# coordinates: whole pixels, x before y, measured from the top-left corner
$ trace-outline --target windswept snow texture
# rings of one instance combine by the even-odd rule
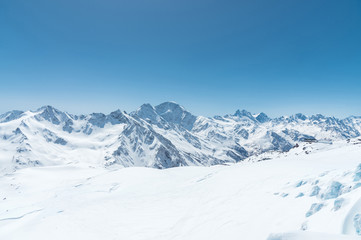
[[[324,143],[303,143],[285,153],[269,152],[254,156],[235,164],[206,167],[194,166],[162,169],[139,167],[111,169],[82,163],[68,162],[54,166],[43,166],[20,169],[12,173],[0,175],[0,239],[94,239],[161,240],[178,239],[197,240],[201,239],[214,240],[224,239],[231,240],[245,239],[250,240],[346,240],[361,239],[361,188],[356,187],[361,181],[354,176],[360,171],[361,155],[361,146],[358,139],[336,141],[332,144]],[[24,138],[25,129],[11,135],[12,139],[23,139],[24,149],[31,138]],[[148,131],[143,141],[148,142],[153,135],[153,142],[160,137]],[[51,141],[60,136],[47,132]],[[53,143],[54,150],[65,146]],[[100,138],[101,134],[94,129],[94,133]],[[74,131],[79,128],[74,120]],[[319,187],[315,194],[315,186]],[[75,141],[69,138],[67,142]]]
[[[359,137],[361,129],[361,117],[353,117],[342,119],[320,115],[306,116],[300,113],[289,117],[283,117],[271,119],[265,113],[253,114],[245,110],[238,110],[233,114],[208,118],[194,115],[178,104],[173,102],[166,102],[154,107],[149,104],[144,104],[137,110],[129,114],[118,110],[107,115],[102,113],[94,113],[87,115],[75,115],[60,111],[50,106],[44,106],[35,111],[13,111],[0,115],[0,171],[12,171],[16,169],[32,166],[50,166],[75,163],[115,168],[120,167],[142,166],[162,169],[166,168],[184,166],[207,166],[240,162],[249,157],[272,152],[286,152],[304,142],[312,143],[317,141],[331,144],[335,141]],[[359,179],[358,172],[354,178]]]
[[[358,240],[361,238],[357,237],[347,236],[343,235],[331,234],[326,234],[314,232],[295,232],[291,233],[279,234],[272,235],[266,240]]]

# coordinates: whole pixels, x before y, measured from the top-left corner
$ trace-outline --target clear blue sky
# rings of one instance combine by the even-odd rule
[[[117,109],[130,111],[145,103],[157,104],[166,101],[176,101],[195,114],[209,116],[220,114],[233,113],[237,109],[247,109],[254,113],[263,111],[273,116],[302,112],[306,114],[321,113],[339,116],[361,115],[361,0],[234,0],[73,0],[52,1],[26,0],[2,0],[0,4],[0,112],[15,109],[33,109],[48,104],[73,113],[108,112]]]

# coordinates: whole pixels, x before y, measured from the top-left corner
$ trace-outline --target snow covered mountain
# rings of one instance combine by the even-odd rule
[[[238,110],[232,115],[210,117],[195,116],[176,103],[168,102],[155,106],[146,103],[130,114],[119,110],[106,114],[73,115],[46,105],[35,111],[13,111],[0,115],[0,202],[0,239],[47,239],[50,235],[57,239],[130,239],[134,240],[157,239],[244,239],[285,240],[308,239],[326,240],[359,239],[361,235],[361,117],[352,117],[341,119],[321,115],[307,116],[300,114],[272,119],[264,113],[252,114],[245,110]]]
[[[180,166],[199,165],[209,166],[213,165],[239,162],[251,156],[255,156],[269,152],[286,152],[303,142],[324,141],[332,143],[332,141],[359,137],[361,133],[361,117],[354,116],[344,119],[319,115],[307,116],[300,114],[272,119],[264,113],[255,115],[245,110],[238,110],[232,115],[210,117],[194,116],[183,107],[173,102],[166,102],[154,107],[149,104],[145,104],[131,114],[118,110],[107,115],[100,113],[95,113],[87,115],[75,115],[60,111],[50,106],[44,106],[35,111],[13,111],[0,115],[0,165],[2,170],[9,170],[29,166],[47,166],[71,163],[99,166],[113,167],[120,166],[142,166],[158,168],[167,168]]]

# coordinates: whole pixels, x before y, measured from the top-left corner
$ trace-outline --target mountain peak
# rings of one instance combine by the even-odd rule
[[[156,111],[159,112],[163,112],[171,110],[181,109],[182,111],[186,111],[184,107],[183,107],[177,103],[172,101],[167,101],[169,102],[165,102],[160,104],[156,106],[155,107]]]
[[[320,114],[314,114],[316,115],[313,115],[309,118],[314,121],[319,121],[326,118],[324,115]]]
[[[302,120],[306,120],[307,119],[307,115],[306,117],[305,115],[301,113],[298,113],[294,115],[294,118],[297,119]]]
[[[262,112],[258,114],[256,118],[256,120],[260,122],[260,123],[264,123],[269,121],[272,119],[268,117],[265,113]]]
[[[12,110],[14,111],[10,111],[0,115],[0,122],[7,122],[20,118],[24,112],[22,111],[16,110]]]
[[[151,104],[147,103],[142,105],[136,110],[137,111],[131,113],[132,116],[138,117],[147,121],[151,123],[155,123],[160,121],[159,117],[155,110],[155,109]]]
[[[139,109],[154,109],[154,107],[149,103],[144,103],[146,104],[142,104]]]
[[[251,113],[245,110],[237,110],[233,115],[233,116],[242,117],[247,117],[253,119],[254,119],[254,118]]]
[[[155,108],[156,113],[158,114],[168,122],[180,125],[186,129],[191,130],[195,121],[196,121],[196,116],[192,115],[191,113],[185,110],[185,108],[178,104],[174,102],[164,102],[164,103],[157,105]]]
[[[59,110],[50,105],[45,105],[37,109],[37,111],[51,111],[60,112]]]
[[[135,112],[136,114],[141,115],[156,115],[155,109],[151,104],[147,103],[146,104],[142,104]]]
[[[38,109],[37,112],[40,112],[35,116],[38,120],[41,118],[53,123],[54,124],[58,125],[63,121],[69,120],[70,118],[67,114],[49,105],[47,105]]]

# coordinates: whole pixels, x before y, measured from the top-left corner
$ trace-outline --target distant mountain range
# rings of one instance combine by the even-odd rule
[[[201,165],[205,166],[239,162],[251,156],[272,151],[287,152],[299,142],[330,141],[359,137],[361,133],[361,117],[354,116],[342,119],[320,115],[306,116],[300,113],[288,117],[270,118],[265,113],[253,114],[245,110],[238,110],[232,115],[209,117],[195,116],[178,104],[173,102],[166,102],[156,106],[144,104],[134,112],[128,113],[118,110],[107,115],[102,113],[94,113],[87,115],[75,115],[60,111],[50,106],[44,106],[35,111],[12,111],[0,115],[0,169],[14,169],[27,166],[48,166],[60,164],[74,163],[108,167],[121,166],[127,167],[134,166],[142,166],[158,168],[166,168],[193,165]]]

